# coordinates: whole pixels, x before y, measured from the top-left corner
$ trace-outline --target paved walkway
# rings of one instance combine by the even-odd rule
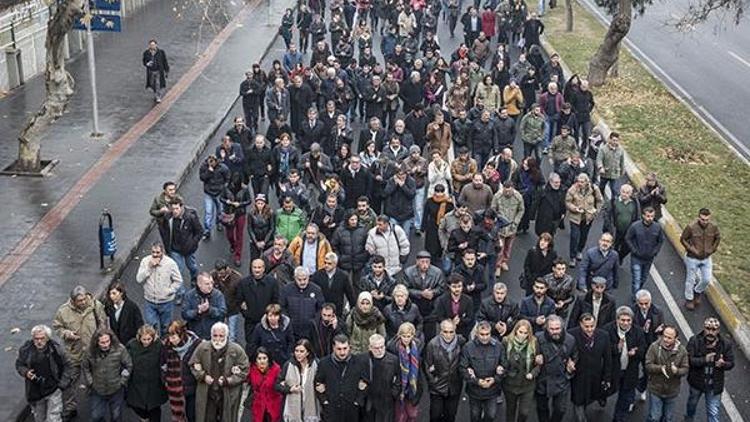
[[[120,249],[117,267],[136,246],[150,223],[147,209],[154,194],[165,179],[179,180],[233,104],[244,70],[263,55],[277,29],[256,20],[267,13],[264,2],[254,1],[235,7],[234,20],[214,39],[209,31],[206,39],[197,42],[193,36],[199,20],[189,13],[167,26],[173,15],[170,2],[156,2],[127,20],[123,34],[101,36],[96,42],[102,129],[108,134],[106,140],[89,140],[90,116],[88,83],[85,60],[73,61],[70,66],[80,89],[70,106],[70,111],[52,128],[43,145],[44,156],[62,159],[51,178],[43,179],[0,178],[0,200],[3,204],[0,221],[0,232],[4,240],[0,246],[0,294],[7,299],[0,319],[3,353],[0,359],[0,420],[11,421],[23,406],[23,384],[15,373],[13,364],[17,350],[34,324],[50,322],[58,306],[66,300],[72,287],[80,283],[93,290],[101,289],[113,275],[99,272],[98,265],[97,220],[102,207],[110,209],[114,215]],[[147,41],[153,37],[158,39],[170,58],[170,89],[162,104],[154,108],[150,95],[145,90],[140,55]],[[0,131],[9,134],[17,133],[23,123],[25,111],[34,111],[41,100],[43,80],[35,78],[25,87],[0,102]],[[0,145],[0,157],[9,163],[14,158],[16,145],[12,138]],[[14,327],[22,328],[20,334],[8,335]]]

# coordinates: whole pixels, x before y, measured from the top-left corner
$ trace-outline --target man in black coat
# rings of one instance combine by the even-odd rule
[[[357,201],[362,195],[366,197],[371,194],[372,184],[373,183],[372,176],[367,170],[361,168],[361,160],[359,156],[354,155],[349,159],[349,164],[342,171],[340,175],[342,187],[346,193],[345,201],[343,205],[347,210],[356,209]]]
[[[541,335],[537,334],[538,344],[537,351],[542,357],[543,364],[536,380],[535,397],[537,413],[539,422],[558,422],[562,421],[567,410],[568,404],[568,394],[570,390],[570,378],[574,371],[575,363],[578,359],[575,338],[565,331],[563,319],[556,315],[552,315],[547,318],[544,331]],[[552,403],[552,411],[550,414],[550,399]]]
[[[316,271],[311,277],[310,281],[319,286],[322,291],[325,302],[333,303],[338,311],[343,315],[344,305],[345,298],[349,304],[350,308],[354,307],[356,298],[353,287],[346,273],[337,269],[338,257],[336,253],[330,252],[325,255],[323,269]]]
[[[420,74],[418,71],[413,71],[409,77],[409,79],[403,82],[399,94],[400,99],[403,101],[403,111],[406,116],[414,109],[417,104],[421,104],[424,100],[424,89]]]
[[[310,108],[316,106],[316,96],[312,88],[309,83],[303,81],[302,76],[296,75],[293,81],[293,85],[289,87],[291,126],[295,134],[299,135],[301,132],[301,128],[305,119],[306,114]],[[321,125],[321,133],[322,131],[322,123]]]
[[[342,334],[346,335],[346,328],[344,323],[338,320],[336,307],[331,303],[325,303],[322,307],[319,315],[311,321],[309,331],[310,335],[309,339],[312,345],[316,357],[321,359],[331,354],[333,349],[333,341],[335,337]]]
[[[361,420],[368,422],[389,422],[393,420],[395,401],[398,397],[400,390],[400,372],[399,359],[393,354],[386,350],[385,338],[379,334],[373,334],[369,340],[369,352],[366,356],[371,381],[368,388]]]
[[[314,380],[315,384],[316,395],[322,408],[321,417],[323,422],[358,422],[360,418],[360,411],[365,403],[366,391],[370,383],[369,368],[366,361],[360,356],[353,356],[350,349],[349,340],[345,335],[339,335],[334,338],[333,353],[322,359],[319,364]]]
[[[652,298],[651,293],[647,290],[642,289],[636,293],[634,310],[634,325],[640,327],[644,333],[646,344],[650,345],[658,339],[664,328],[664,315],[660,308],[652,302]],[[639,400],[646,401],[647,397],[646,391],[647,385],[647,372],[644,365],[638,387],[638,391],[640,395]]]
[[[571,371],[573,375],[571,382],[571,400],[574,406],[575,419],[579,421],[586,421],[585,410],[586,406],[595,401],[601,404],[606,402],[606,392],[611,387],[612,365],[612,356],[609,337],[606,331],[596,328],[594,316],[589,313],[585,313],[580,316],[577,327],[569,331],[575,340],[576,350],[578,358],[572,366]]]
[[[247,276],[240,280],[236,293],[236,300],[240,305],[240,310],[244,318],[245,336],[247,342],[249,343],[253,329],[261,320],[265,313],[266,306],[273,303],[279,303],[279,293],[278,282],[271,276],[266,273],[265,262],[261,259],[256,259],[251,262],[251,275]]]
[[[142,58],[142,62],[146,70],[146,88],[152,89],[154,93],[154,101],[160,104],[165,89],[169,71],[169,66],[166,54],[164,51],[158,48],[156,39],[149,40],[149,47],[143,53]]]
[[[203,235],[203,227],[198,216],[197,211],[193,208],[185,206],[181,198],[177,197],[170,202],[171,217],[163,220],[159,222],[159,231],[165,248],[165,252],[178,264],[182,273],[187,268],[193,281],[197,278],[198,268],[196,260],[194,255],[198,248],[201,239]]]
[[[27,341],[20,347],[15,364],[16,369],[20,376],[24,378],[25,382],[26,399],[32,409],[32,413],[42,420],[51,420],[55,418],[44,419],[49,415],[54,415],[54,409],[62,410],[62,390],[67,389],[71,381],[71,364],[62,346],[52,339],[52,331],[47,325],[38,325],[31,329],[32,339]],[[61,414],[57,413],[58,419]]]
[[[416,184],[414,179],[406,173],[405,168],[399,168],[396,175],[387,182],[382,194],[385,199],[385,213],[389,218],[392,224],[400,224],[407,236],[409,236],[412,227],[415,214],[414,202],[414,198],[416,194]]]
[[[358,139],[358,151],[365,151],[367,142],[371,140],[375,143],[375,147],[377,151],[381,151],[386,142],[387,134],[386,130],[381,127],[381,119],[375,117],[371,117],[367,128],[364,128],[360,131]]]
[[[627,306],[622,306],[617,309],[616,320],[609,323],[602,328],[609,336],[612,358],[612,385],[609,394],[618,393],[614,414],[614,422],[622,422],[628,419],[629,411],[635,400],[635,392],[639,376],[639,368],[645,361],[645,356],[648,345],[642,330],[633,324],[634,316],[632,309]]]
[[[298,134],[298,146],[303,154],[309,151],[313,143],[316,143],[320,144],[324,139],[326,135],[324,124],[318,118],[317,108],[311,107],[307,111],[307,120],[303,123],[301,123]]]
[[[512,149],[516,136],[516,121],[511,117],[508,114],[507,108],[502,107],[498,117],[495,122],[495,144],[493,152],[495,155],[507,147]]]
[[[383,122],[384,115],[384,109],[386,97],[386,92],[379,75],[374,75],[372,78],[370,83],[364,91],[363,95],[363,99],[366,104],[366,118],[377,117]]]
[[[457,411],[463,386],[463,380],[459,371],[459,366],[462,348],[467,341],[463,336],[457,335],[455,325],[450,319],[440,322],[438,334],[425,347],[423,364],[430,394],[430,421],[454,421]]]
[[[601,328],[608,323],[614,321],[616,304],[614,297],[605,292],[606,288],[606,280],[602,277],[594,277],[591,286],[591,290],[585,294],[578,297],[575,302],[569,319],[568,328],[572,328],[576,326],[579,319],[582,315],[587,313],[593,315],[596,320],[596,327]],[[598,308],[598,312],[594,311]]]
[[[264,110],[264,104],[265,90],[268,84],[267,76],[261,69],[259,63],[254,63],[252,69],[245,74],[246,78],[240,85],[239,93],[242,98],[243,111],[247,125],[257,131],[258,127],[258,120],[261,116],[265,121]]]
[[[253,146],[246,152],[245,173],[246,180],[251,183],[253,196],[260,194],[266,195],[268,198],[268,193],[274,168],[274,156],[269,144],[263,135],[258,134],[255,137]]]
[[[505,335],[511,331],[520,316],[519,306],[512,299],[508,297],[508,290],[506,285],[501,282],[497,282],[493,287],[492,295],[484,299],[476,316],[476,321],[486,321],[490,323],[492,328],[492,336],[500,341]]]
[[[435,301],[434,309],[428,323],[432,322],[436,323],[448,319],[452,320],[456,326],[457,333],[468,339],[474,324],[473,300],[467,295],[463,294],[464,286],[464,277],[459,274],[455,273],[449,276],[447,282],[449,289]],[[453,309],[457,303],[457,312]]]

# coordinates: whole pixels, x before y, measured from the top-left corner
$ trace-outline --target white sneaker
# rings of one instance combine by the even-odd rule
[[[638,398],[640,402],[645,402],[647,399],[647,391],[643,391],[639,396]]]

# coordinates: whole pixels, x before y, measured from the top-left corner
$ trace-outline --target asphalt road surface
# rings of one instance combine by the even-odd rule
[[[744,19],[736,26],[732,18],[718,14],[713,16],[706,22],[684,32],[678,31],[672,23],[683,16],[689,4],[696,3],[689,0],[674,0],[667,2],[653,2],[643,15],[634,19],[626,42],[638,58],[647,66],[680,98],[684,100],[709,124],[720,133],[746,162],[750,157],[750,126],[745,125],[746,115],[742,106],[750,96],[750,21]],[[579,0],[592,10],[600,21],[609,22],[610,17],[591,0]]]
[[[690,314],[682,309],[681,292],[684,269],[681,259],[669,243],[665,245],[657,258],[645,288],[652,291],[655,304],[665,311],[666,321],[678,324],[683,344],[687,341],[686,335],[692,334],[691,328],[699,332],[704,316],[715,314],[708,303]],[[748,363],[739,351],[737,351],[737,365],[727,378],[722,420],[743,421],[743,415],[750,414],[750,393],[744,384],[743,375],[748,373]],[[510,297],[517,301],[521,299],[523,293],[517,282],[527,250],[535,244],[536,238],[531,229],[529,234],[519,236],[515,243],[509,272],[503,274],[499,280],[509,285]],[[210,270],[217,258],[230,259],[228,243],[222,233],[215,233],[209,241],[202,242],[196,256],[202,270]],[[185,184],[179,187],[179,191],[189,205],[196,207],[202,214],[202,185],[198,177],[197,169],[193,169]],[[142,300],[142,288],[134,282],[138,264],[137,258],[128,264],[123,276],[130,297],[140,304]],[[630,292],[630,282],[629,262],[627,259],[620,272],[620,288],[613,293],[618,305],[628,303]],[[612,396],[604,409],[595,404],[589,407],[588,416],[591,420],[612,420],[615,400]],[[442,54],[447,57],[458,46],[459,38],[449,39],[448,29],[440,23],[439,40],[443,50]],[[213,151],[221,136],[231,125],[232,116],[241,115],[241,109],[238,104],[232,112],[206,150]],[[565,230],[557,234],[555,247],[559,255],[567,257],[569,231]],[[676,416],[678,420],[683,417],[688,390],[684,381],[676,408]],[[271,61],[283,55],[283,42],[278,40],[265,61],[264,68],[270,65]],[[148,256],[150,243],[159,239],[158,232],[153,229],[141,246],[139,256]],[[637,402],[631,417],[633,421],[646,420],[647,404]],[[591,230],[588,246],[594,245],[601,231],[601,218]],[[468,403],[463,398],[456,421],[468,421]],[[428,403],[426,398],[422,403],[419,420],[425,422],[428,418]],[[421,248],[422,238],[412,237],[412,255]],[[240,271],[247,275],[249,266],[246,249]],[[151,188],[156,196],[159,191],[163,180],[154,180]],[[705,420],[705,409],[701,401],[696,420]],[[374,42],[375,50],[380,58],[379,42],[380,38],[376,35]],[[520,140],[516,140],[516,159],[520,161]],[[84,421],[88,420],[84,405],[78,420]],[[504,420],[504,408],[498,410],[497,420]],[[128,410],[126,421],[136,421],[135,416]],[[359,123],[355,122],[353,126],[354,132],[358,133]],[[163,416],[168,419],[168,408],[164,406]],[[272,198],[272,205],[277,206],[276,198]],[[242,75],[237,75],[237,84],[241,81]],[[549,165],[545,164],[545,172],[549,172]],[[532,410],[532,420],[537,420]],[[242,420],[250,420],[246,414]],[[567,418],[573,416],[570,410]],[[460,34],[460,24],[456,32]]]

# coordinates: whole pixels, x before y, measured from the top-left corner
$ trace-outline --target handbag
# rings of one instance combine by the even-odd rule
[[[221,224],[227,227],[233,226],[235,222],[235,213],[221,212],[219,219]]]

